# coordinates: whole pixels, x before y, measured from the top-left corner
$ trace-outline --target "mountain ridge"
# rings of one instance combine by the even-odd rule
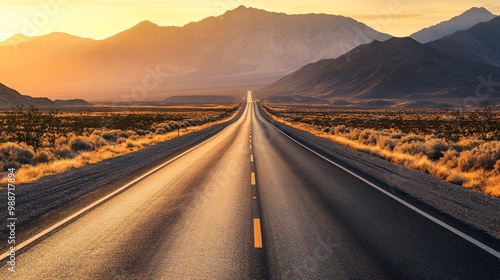
[[[427,45],[454,57],[466,57],[472,60],[500,67],[500,36],[491,36],[491,34],[500,34],[500,17],[496,17],[490,21],[481,23],[480,23],[467,30],[458,31],[453,34],[444,37],[438,40],[427,43]]]
[[[496,17],[491,12],[486,9],[482,7],[473,7],[465,12],[450,19],[429,27],[423,29],[408,36],[422,43],[427,43],[444,37],[445,36],[455,33],[456,31],[468,29],[479,23],[488,21]]]
[[[361,23],[346,17],[322,14],[290,15],[240,6],[217,17],[209,17],[197,22],[188,23],[182,27],[162,27],[147,21],[141,22],[129,29],[103,40],[95,41],[72,48],[66,48],[59,53],[47,53],[42,57],[19,63],[1,64],[0,75],[5,82],[34,96],[45,95],[55,98],[83,98],[94,101],[113,101],[138,96],[135,91],[147,92],[136,102],[165,99],[160,93],[168,90],[194,88],[224,87],[268,83],[299,68],[305,64],[325,58],[338,57],[358,45],[370,42],[375,39],[386,40],[391,36],[376,31]],[[0,57],[5,49],[0,48]],[[51,66],[47,72],[47,61]],[[144,81],[151,81],[146,87]],[[104,97],[114,100],[103,100]]]
[[[391,107],[390,102],[396,104],[402,101],[433,101],[446,99],[450,102],[456,103],[473,94],[480,81],[476,78],[480,76],[486,77],[492,73],[496,76],[500,76],[500,68],[463,58],[452,57],[426,45],[420,43],[411,38],[393,38],[383,42],[375,41],[369,44],[363,45],[347,54],[349,61],[343,58],[322,60],[305,66],[293,73],[271,84],[256,90],[255,94],[269,102],[287,99],[283,97],[292,97],[291,101],[300,97],[320,99],[324,102],[341,104],[346,102],[355,103],[382,101]]]
[[[0,108],[15,108],[19,106],[35,106],[41,108],[52,108],[70,106],[87,106],[92,105],[81,99],[69,100],[51,100],[45,97],[33,97],[19,93],[18,91],[5,85],[0,82]]]

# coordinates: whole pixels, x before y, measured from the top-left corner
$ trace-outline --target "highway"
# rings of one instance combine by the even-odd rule
[[[500,279],[500,259],[410,208],[289,139],[263,118],[249,92],[244,113],[240,119],[212,138],[166,164],[108,200],[86,211],[76,219],[61,226],[26,246],[16,258],[16,273],[9,272],[5,263],[0,269],[0,279],[320,279]]]

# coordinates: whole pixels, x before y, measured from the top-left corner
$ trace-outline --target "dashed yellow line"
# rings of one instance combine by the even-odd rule
[[[257,200],[257,197],[255,196],[252,197],[253,200]]]
[[[252,153],[250,156],[250,160],[253,164],[254,161],[254,158]]]
[[[252,145],[249,145],[249,148],[252,149]]]
[[[257,248],[262,248],[262,242],[261,225],[260,220],[259,218],[255,218],[253,219],[254,225],[254,247]]]
[[[251,185],[256,185],[256,183],[255,172],[251,172]]]

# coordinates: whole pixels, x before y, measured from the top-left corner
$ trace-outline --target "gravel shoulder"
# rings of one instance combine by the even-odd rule
[[[274,121],[267,115],[259,103],[259,109],[264,118],[295,140],[369,180],[434,216],[476,238],[497,250],[500,250],[500,199],[496,198],[459,186],[451,184],[419,171],[394,164],[383,159],[350,148]]]
[[[214,125],[205,129],[178,137],[143,149],[138,151],[120,156],[51,176],[45,177],[35,182],[17,186],[15,191],[16,199],[16,206],[15,217],[19,218],[16,224],[16,239],[20,241],[25,240],[33,235],[110,193],[155,167],[175,156],[218,133],[241,117],[245,106],[242,106],[237,116],[231,120],[224,123]],[[0,218],[3,224],[7,222],[7,189],[1,189],[0,194],[1,205],[5,205],[5,211],[0,211]],[[0,240],[7,240],[8,232],[7,227],[2,227],[0,233]],[[5,251],[8,245],[6,241],[0,243],[0,250]]]

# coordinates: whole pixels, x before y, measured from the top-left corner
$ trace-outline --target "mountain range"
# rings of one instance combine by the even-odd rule
[[[460,31],[428,44],[422,44],[411,38],[393,38],[383,42],[378,41],[358,47],[340,58],[322,60],[305,66],[293,73],[267,86],[258,89],[255,93],[270,102],[284,103],[289,102],[328,102],[334,105],[372,106],[376,107],[401,106],[445,107],[458,105],[470,96],[474,96],[479,84],[491,77],[500,77],[500,68],[496,66],[497,60],[488,58],[498,58],[500,46],[498,37],[491,34],[500,34],[500,17],[487,22],[479,24],[466,31]],[[460,40],[466,36],[470,40]]]
[[[29,39],[16,45],[0,46],[0,76],[4,82],[23,92],[35,96],[49,96],[53,98],[78,97],[93,101],[123,101],[129,99],[133,101],[156,100],[165,98],[165,91],[176,89],[218,87],[265,84],[291,72],[306,64],[322,59],[340,56],[357,46],[376,40],[388,40],[391,36],[375,31],[364,24],[347,17],[323,14],[289,15],[240,6],[217,17],[212,17],[180,27],[161,27],[146,21],[107,39],[97,41],[59,33]]]
[[[443,37],[454,33],[461,30],[465,30],[470,28],[477,24],[482,22],[486,22],[491,20],[496,17],[491,12],[486,9],[482,7],[478,8],[476,7],[470,9],[463,13],[451,19],[421,30],[417,32],[410,35],[410,37],[421,43],[426,43],[443,38]]]
[[[408,106],[443,106],[474,92],[479,77],[497,76],[500,63],[500,35],[500,19],[483,8],[473,8],[449,20],[417,32],[409,38],[393,38],[389,35],[378,32],[348,17],[321,14],[289,15],[240,6],[217,17],[211,17],[179,27],[161,27],[151,22],[146,21],[104,40],[95,40],[58,32],[36,37],[17,35],[0,43],[0,80],[31,96],[48,96],[59,99],[74,98],[121,103],[155,101],[162,100],[169,96],[190,95],[227,95],[274,82],[255,92],[273,102],[324,103],[345,106],[392,106],[396,104]],[[31,102],[35,100],[13,94],[11,89],[1,92],[5,100],[8,91],[13,100]],[[80,100],[54,102],[64,104],[84,103]]]
[[[92,105],[81,99],[67,100],[57,100],[53,101],[47,98],[36,98],[29,96],[20,94],[19,92],[0,83],[0,108],[4,108],[8,109],[15,108],[18,106],[23,106],[27,107],[32,105],[41,108],[52,108],[68,106],[87,106]]]
[[[439,40],[428,43],[428,45],[442,52],[457,58],[466,57],[472,60],[500,67],[500,35],[500,17],[496,17],[491,21],[480,23],[468,30],[459,31],[451,35],[449,35]]]

